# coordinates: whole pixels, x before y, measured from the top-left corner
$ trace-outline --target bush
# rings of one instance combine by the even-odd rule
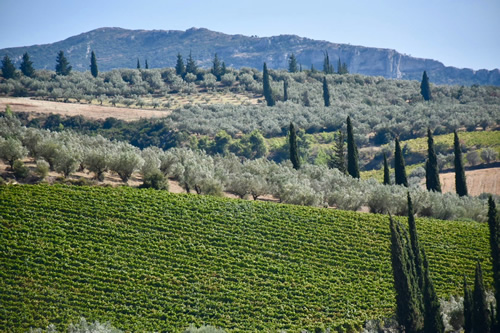
[[[147,188],[152,188],[158,190],[167,190],[169,189],[169,185],[167,180],[163,173],[158,169],[151,171],[145,175],[143,177],[143,183],[140,187]]]
[[[49,164],[44,160],[39,160],[36,162],[36,166],[35,173],[37,174],[41,181],[45,179],[47,176],[49,172],[50,168]]]
[[[25,166],[23,162],[22,161],[18,159],[19,160],[14,161],[12,169],[16,179],[24,179],[28,177],[29,173],[29,168]]]

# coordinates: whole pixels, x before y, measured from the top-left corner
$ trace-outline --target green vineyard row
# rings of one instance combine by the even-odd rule
[[[389,248],[389,225],[387,216],[325,209],[164,192],[144,189],[54,186],[9,186],[0,186],[0,331],[24,332],[31,327],[45,327],[51,323],[61,328],[84,317],[90,320],[109,321],[117,328],[133,331],[176,331],[192,323],[219,326],[231,331],[296,331],[318,327],[359,327],[367,320],[392,315],[395,307]],[[437,292],[440,297],[461,294],[464,272],[471,279],[477,258],[483,261],[488,286],[492,284],[487,225],[473,222],[460,222],[419,219],[417,223],[421,240],[428,256]]]

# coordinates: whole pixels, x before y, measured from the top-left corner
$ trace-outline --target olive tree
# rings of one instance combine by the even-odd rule
[[[27,156],[28,151],[22,144],[20,140],[13,138],[7,138],[6,140],[0,137],[0,158],[4,161],[9,164],[9,165],[12,170],[15,161],[23,158]]]
[[[140,156],[136,151],[136,150],[130,147],[123,147],[123,148],[113,153],[110,159],[110,170],[114,171],[119,175],[123,182],[127,182],[133,173],[141,167],[143,163],[143,160]]]

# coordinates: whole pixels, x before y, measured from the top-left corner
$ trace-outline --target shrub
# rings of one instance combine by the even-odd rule
[[[35,173],[37,174],[41,181],[45,179],[47,176],[49,172],[50,168],[49,164],[44,160],[38,160],[36,163]]]
[[[143,176],[143,183],[140,187],[147,188],[152,188],[158,190],[167,190],[169,189],[169,185],[167,180],[163,173],[158,169],[157,169],[147,173],[147,174]]]
[[[25,165],[21,160],[17,159],[18,160],[14,161],[12,169],[16,179],[24,179],[28,177],[29,173],[29,168],[25,166]]]

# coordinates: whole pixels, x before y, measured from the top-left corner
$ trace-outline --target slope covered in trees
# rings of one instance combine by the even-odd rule
[[[395,307],[389,246],[390,240],[389,220],[387,216],[190,195],[175,195],[151,190],[50,186],[2,186],[0,192],[0,242],[1,264],[0,295],[2,302],[1,330],[26,331],[30,326],[42,328],[53,322],[60,327],[84,317],[102,321],[110,320],[114,327],[129,330],[175,330],[193,323],[199,326],[204,323],[236,330],[254,331],[299,330],[331,327],[337,329],[359,328],[365,320],[393,315]],[[463,273],[472,277],[476,259],[482,259],[486,285],[492,284],[489,254],[488,224],[417,219],[420,245],[425,247],[438,297],[461,294]]]

